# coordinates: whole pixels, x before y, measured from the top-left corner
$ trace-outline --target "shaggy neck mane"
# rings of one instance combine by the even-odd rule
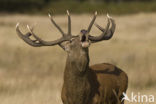
[[[72,81],[76,79],[76,80],[84,78],[87,74],[87,72],[89,69],[89,58],[88,51],[87,53],[81,56],[79,56],[77,55],[76,59],[72,59],[74,58],[68,55],[66,62],[66,65],[64,75],[64,80],[65,82]]]

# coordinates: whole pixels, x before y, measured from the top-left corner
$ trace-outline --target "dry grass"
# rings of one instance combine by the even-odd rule
[[[60,36],[58,31],[51,25],[50,21],[47,16],[39,16],[17,15],[1,15],[0,18],[0,83],[0,100],[1,104],[62,104],[60,97],[63,75],[66,57],[66,53],[57,46],[53,47],[48,47],[34,48],[29,46],[22,41],[17,36],[15,32],[15,26],[17,22],[21,22],[21,28],[23,32],[26,32],[26,24],[34,25],[35,23],[39,23],[36,25],[35,32],[39,35],[46,40],[54,40]],[[155,46],[156,42],[156,29],[155,31],[156,23],[156,14],[136,14],[138,15],[116,16],[112,16],[116,19],[117,27],[114,37],[110,41],[106,41],[94,44],[90,48],[90,64],[101,63],[106,62],[114,64],[118,66],[124,70],[128,74],[129,78],[129,85],[128,94],[132,91],[136,92],[140,92],[144,94],[155,94],[156,84],[156,69],[155,71],[156,65],[156,50]],[[72,30],[73,34],[78,34],[81,29],[87,27],[90,21],[90,15],[73,15],[72,18]],[[55,20],[60,24],[63,30],[67,30],[66,26],[67,16],[56,16]],[[97,19],[97,23],[104,26],[106,22],[106,16],[99,16]],[[100,32],[95,28],[92,29],[92,34],[100,34]]]

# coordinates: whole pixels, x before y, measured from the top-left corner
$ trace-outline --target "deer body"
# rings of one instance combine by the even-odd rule
[[[62,37],[56,40],[52,41],[47,41],[43,40],[33,33],[33,29],[28,26],[27,25],[29,32],[24,35],[20,30],[19,28],[19,24],[16,25],[16,31],[19,37],[23,40],[28,44],[34,47],[49,46],[59,45],[61,48],[67,52],[67,56],[66,65],[64,73],[64,80],[61,97],[62,97],[63,104],[120,104],[123,97],[122,93],[124,92],[125,93],[127,89],[128,83],[128,79],[127,74],[120,69],[113,65],[104,63],[102,64],[98,64],[91,66],[89,66],[89,47],[91,43],[99,42],[100,41],[107,40],[111,39],[114,33],[116,25],[114,20],[111,17],[107,16],[108,18],[108,22],[105,29],[100,26],[96,24],[95,25],[98,29],[102,31],[102,34],[98,36],[94,36],[90,35],[90,31],[93,25],[96,18],[97,12],[95,12],[95,14],[87,30],[83,29],[80,31],[79,35],[75,36],[74,37],[71,33],[71,19],[68,11],[67,10],[68,18],[68,32],[64,33],[61,28],[57,25],[51,16],[50,14],[49,16],[51,20],[51,21],[54,25],[60,32],[62,35]],[[34,40],[29,37],[33,36]],[[123,99],[122,104],[124,104],[124,100]],[[111,23],[111,28],[110,26]]]
[[[65,67],[64,78],[64,82],[62,90],[62,95],[61,93],[63,103],[66,104],[110,104],[118,104],[118,99],[121,101],[123,97],[121,93],[126,92],[127,88],[128,78],[125,72],[113,65],[105,63],[101,64],[97,64],[89,67],[89,61],[88,54],[87,56],[86,54],[86,59],[88,59],[88,60],[82,61],[85,63],[83,64],[75,64],[68,62],[68,58],[67,57],[66,69]],[[115,91],[118,97],[119,98],[116,97],[113,91],[114,90]],[[83,69],[78,69],[80,68],[85,68]],[[81,58],[84,59],[84,58],[85,57]],[[78,61],[77,59],[76,62]],[[81,65],[83,66],[78,66]]]

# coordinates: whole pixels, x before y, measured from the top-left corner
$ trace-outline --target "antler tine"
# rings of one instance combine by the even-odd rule
[[[96,11],[92,20],[90,23],[90,24],[87,31],[89,32],[87,33],[89,33],[96,19],[97,13],[97,11]]]
[[[50,13],[48,15],[51,21],[54,25],[60,32],[64,37],[65,35],[65,33],[63,31],[56,23],[53,19]]]
[[[107,19],[108,23],[107,24],[105,28],[105,29],[96,23],[95,24],[96,27],[103,32],[102,34],[106,33],[108,30],[110,25],[110,21],[108,17]]]
[[[32,41],[29,37],[33,34],[27,33],[26,35],[22,35],[24,34],[20,31],[19,27],[20,23],[17,23],[16,28],[17,35],[28,44],[35,47],[40,47],[42,45],[39,43],[35,43],[33,39]]]
[[[31,26],[31,29],[29,25],[27,25],[27,28],[31,34],[36,40],[37,41],[42,42],[44,40],[41,39],[33,33],[33,28]]]
[[[101,26],[96,23],[94,25],[103,32],[105,31],[105,29],[101,27]]]
[[[95,42],[103,40],[109,40],[113,35],[115,31],[116,26],[115,21],[111,18],[113,17],[111,17],[107,14],[108,21],[107,25],[105,29],[100,26],[97,24],[94,25],[98,28],[98,29],[102,31],[102,34],[99,36],[90,36],[89,34],[89,39],[93,42]],[[110,23],[111,21],[111,26],[109,30]]]
[[[111,38],[112,37],[114,33],[116,28],[116,24],[114,19],[108,15],[108,17],[110,20],[112,24],[110,30],[108,32],[107,36],[107,40]]]
[[[68,10],[67,9],[68,21],[68,35],[71,35],[71,18]]]

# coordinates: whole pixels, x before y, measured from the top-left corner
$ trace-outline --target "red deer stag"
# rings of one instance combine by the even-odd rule
[[[119,104],[119,102],[123,104],[124,104],[124,101],[120,102],[123,97],[123,92],[126,92],[128,84],[128,79],[127,74],[117,67],[113,65],[105,63],[93,65],[94,66],[89,66],[89,49],[88,49],[91,43],[95,43],[100,41],[107,40],[111,39],[114,33],[116,25],[114,20],[108,15],[107,14],[108,22],[105,29],[100,26],[96,23],[95,25],[98,29],[102,31],[102,34],[98,36],[94,36],[90,35],[90,31],[93,25],[97,15],[97,12],[95,12],[94,16],[87,30],[83,29],[80,31],[79,35],[75,36],[72,35],[71,30],[71,19],[68,11],[67,10],[68,20],[68,32],[64,33],[61,28],[57,25],[49,13],[49,16],[51,21],[54,25],[60,32],[62,35],[62,37],[56,40],[52,41],[47,41],[43,40],[36,35],[34,34],[33,29],[28,26],[27,27],[29,31],[29,32],[24,35],[19,29],[19,22],[16,26],[16,31],[19,37],[23,40],[28,44],[34,47],[49,46],[59,45],[62,48],[67,52],[67,56],[66,65],[64,73],[64,83],[63,85],[61,97],[62,97],[63,104]],[[34,40],[29,37],[33,36],[36,39]]]

